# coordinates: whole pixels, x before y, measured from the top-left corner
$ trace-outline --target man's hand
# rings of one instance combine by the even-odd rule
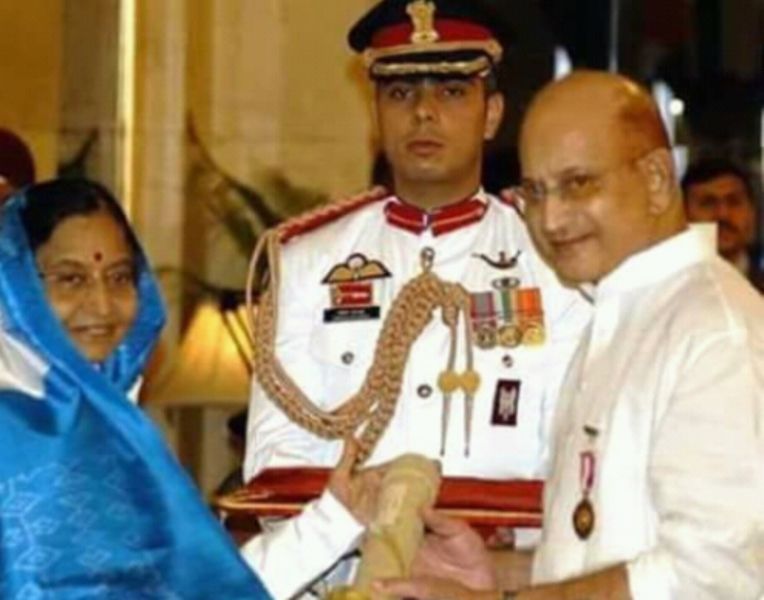
[[[356,471],[354,469],[358,452],[358,445],[356,440],[351,437],[345,440],[342,456],[330,477],[328,484],[328,489],[351,513],[358,522],[365,526],[369,525],[375,516],[377,509],[377,500],[384,471],[383,467],[377,467]]]
[[[447,517],[431,509],[426,509],[422,514],[425,525],[429,531],[422,543],[412,566],[413,576],[433,580],[453,580],[473,590],[490,590],[496,588],[495,568],[492,558],[479,534],[463,521]],[[428,585],[434,585],[431,580]]]

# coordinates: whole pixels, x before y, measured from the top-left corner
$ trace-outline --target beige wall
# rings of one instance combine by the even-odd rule
[[[369,126],[365,99],[352,68],[353,58],[345,43],[345,32],[369,4],[369,0],[335,0],[321,3],[310,0],[243,0],[224,2],[189,0],[191,5],[190,107],[203,135],[219,160],[236,175],[246,181],[262,166],[278,168],[297,184],[333,194],[344,194],[365,185],[368,175]]]
[[[60,115],[59,106],[61,76],[62,0],[0,0],[0,21],[2,28],[0,39],[0,79],[3,89],[0,99],[0,127],[7,127],[19,133],[31,147],[37,164],[38,178],[50,177],[56,171]]]
[[[286,72],[283,109],[281,115],[283,140],[282,161],[289,173],[301,184],[314,185],[335,195],[346,194],[364,187],[368,183],[370,163],[370,132],[367,99],[364,94],[367,90],[360,64],[354,60],[345,40],[347,30],[371,3],[367,0],[347,0],[331,3],[291,0],[283,2],[283,22],[286,28],[286,40],[281,68]]]
[[[83,149],[95,131],[96,137],[88,151],[85,163],[89,173],[113,190],[119,191],[117,165],[119,137],[117,124],[118,86],[119,75],[116,67],[119,61],[119,0],[63,0],[63,24],[61,58],[59,161],[69,164]]]

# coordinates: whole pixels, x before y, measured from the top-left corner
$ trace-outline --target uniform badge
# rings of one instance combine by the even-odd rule
[[[518,251],[515,255],[510,257],[506,251],[500,251],[497,257],[493,258],[485,254],[473,254],[473,257],[481,260],[494,269],[503,270],[510,270],[516,268],[522,251]]]
[[[494,322],[483,322],[475,328],[474,335],[474,342],[480,349],[489,350],[495,348],[497,344],[497,330]]]
[[[496,426],[508,426],[513,427],[517,425],[519,403],[521,382],[517,380],[498,380],[494,398],[491,423]]]
[[[514,348],[520,346],[524,338],[523,333],[519,326],[514,324],[505,324],[498,329],[497,338],[499,345],[505,348]]]
[[[330,307],[324,311],[324,322],[329,323],[380,319],[380,306],[374,304],[374,281],[392,276],[390,272],[380,261],[370,260],[362,254],[357,253],[352,255],[343,263],[334,266],[324,278],[321,283],[329,286]]]
[[[435,28],[435,18],[436,6],[433,2],[426,0],[414,0],[407,5],[406,11],[411,20],[413,31],[409,41],[413,44],[430,44],[438,41],[440,36]]]
[[[539,346],[544,344],[546,338],[541,290],[537,288],[521,288],[515,278],[503,278],[493,282],[493,290],[484,292],[470,293],[470,316],[473,332],[473,343],[479,348],[486,350],[500,346],[504,348],[515,348],[519,346]]]

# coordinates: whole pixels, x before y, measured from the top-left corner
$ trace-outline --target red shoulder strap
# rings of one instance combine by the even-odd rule
[[[293,218],[279,225],[278,232],[282,244],[286,244],[293,238],[317,229],[322,226],[332,222],[365,206],[383,199],[389,195],[388,191],[383,187],[378,186],[356,196],[334,202]]]
[[[522,202],[518,197],[513,188],[507,188],[502,190],[497,196],[501,204],[508,206],[514,210],[523,222],[525,218]]]

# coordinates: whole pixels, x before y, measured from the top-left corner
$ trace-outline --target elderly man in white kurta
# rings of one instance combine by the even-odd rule
[[[421,552],[417,579],[385,583],[391,592],[419,598],[622,600],[757,600],[764,592],[764,302],[746,280],[721,260],[697,232],[687,229],[667,139],[656,108],[647,93],[629,80],[610,74],[583,71],[545,88],[532,104],[521,131],[523,183],[518,192],[533,237],[560,277],[588,288],[595,310],[564,383],[553,430],[552,468],[545,492],[545,520],[541,544],[533,556],[510,553],[489,557],[464,525],[435,516],[429,518],[436,533]]]

